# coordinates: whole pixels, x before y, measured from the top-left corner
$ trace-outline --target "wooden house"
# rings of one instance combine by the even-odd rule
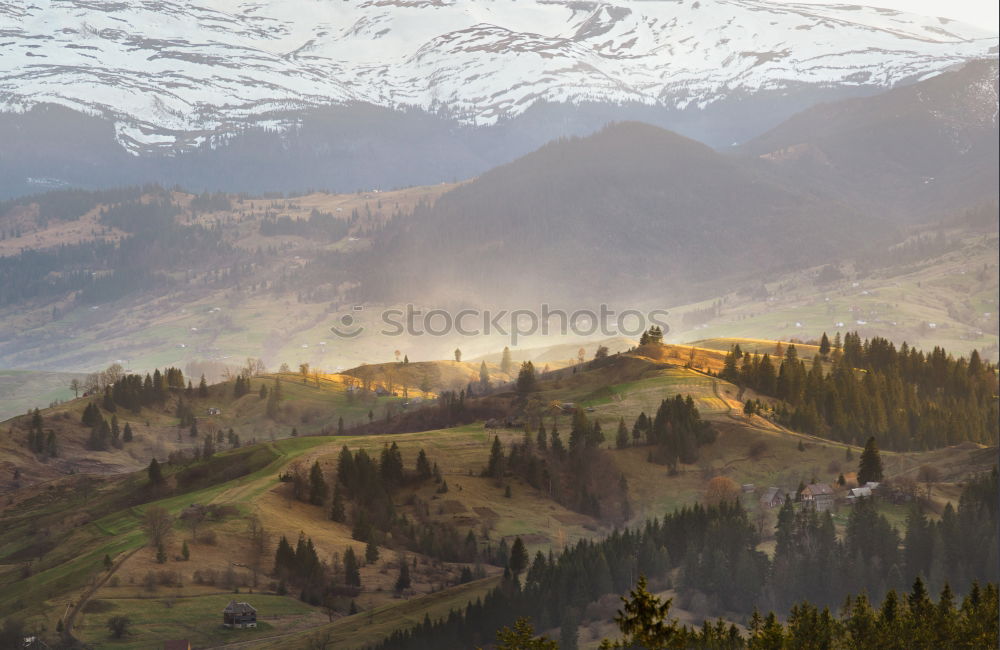
[[[257,628],[257,610],[248,603],[231,600],[223,612],[223,626],[230,628]]]

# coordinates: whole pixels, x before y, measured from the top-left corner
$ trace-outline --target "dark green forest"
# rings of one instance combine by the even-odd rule
[[[997,372],[994,366],[982,361],[977,351],[957,359],[938,346],[927,354],[904,343],[897,349],[891,341],[878,337],[862,341],[857,333],[846,334],[841,345],[838,334],[831,345],[824,333],[824,341],[808,372],[794,345],[789,344],[776,368],[769,353],[755,355],[735,347],[727,354],[720,377],[782,401],[773,409],[776,420],[793,429],[857,445],[874,436],[879,447],[894,450],[926,450],[968,441],[990,445],[997,445]],[[831,370],[824,373],[824,359],[831,361]]]
[[[722,616],[745,623],[753,633],[772,637],[770,644],[754,645],[742,637],[694,646],[781,648],[772,638],[794,633],[797,626],[807,624],[830,635],[859,634],[877,627],[880,620],[899,618],[895,634],[904,642],[905,607],[926,606],[927,591],[943,594],[937,606],[948,626],[938,631],[954,639],[967,633],[982,639],[983,630],[996,637],[995,602],[991,621],[982,614],[996,596],[996,586],[982,588],[973,581],[998,582],[997,534],[998,476],[995,471],[969,482],[956,509],[949,505],[939,523],[932,523],[915,509],[902,535],[866,501],[852,508],[844,537],[836,537],[831,516],[808,507],[796,510],[789,502],[780,512],[776,531],[778,543],[773,560],[756,548],[759,535],[739,503],[686,507],[634,529],[618,530],[602,541],[582,540],[557,555],[539,553],[523,568],[508,559],[502,583],[485,597],[442,619],[399,631],[375,647],[379,650],[466,648],[491,643],[495,632],[522,617],[531,618],[537,629],[572,628],[583,623],[588,606],[607,593],[625,593],[644,575],[655,589],[674,587],[682,606],[701,605],[709,616]],[[759,611],[789,612],[787,629],[770,616],[761,618]],[[955,594],[967,596],[960,611],[955,609]],[[862,647],[916,647],[897,643]],[[883,602],[880,609],[872,610],[868,602]],[[899,591],[915,590],[901,600]],[[839,609],[842,619],[829,613]],[[922,588],[913,587],[919,577]]]

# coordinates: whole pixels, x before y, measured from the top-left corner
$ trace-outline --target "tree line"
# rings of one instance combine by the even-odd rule
[[[908,592],[891,590],[879,604],[864,594],[848,595],[838,617],[827,608],[819,609],[807,600],[792,606],[783,623],[773,612],[763,616],[755,612],[748,622],[745,633],[721,619],[694,628],[680,623],[670,615],[672,599],[663,600],[648,590],[645,578],[640,578],[614,619],[622,636],[617,640],[604,639],[599,647],[603,650],[642,648],[649,650],[782,650],[788,648],[840,648],[856,650],[881,650],[886,648],[993,648],[997,643],[999,602],[997,584],[988,583],[981,587],[976,581],[958,606],[951,588],[945,587],[935,603],[921,579],[917,578]],[[559,650],[560,644],[545,637],[537,637],[530,619],[523,617],[514,622],[513,628],[505,627],[497,632],[497,650]],[[575,647],[571,638],[562,648]]]
[[[975,606],[984,593],[970,581],[997,582],[997,470],[968,483],[957,508],[933,525],[914,513],[901,540],[896,530],[869,504],[860,504],[851,510],[844,538],[837,540],[829,513],[818,513],[808,506],[797,511],[788,504],[779,515],[777,547],[773,561],[757,549],[758,534],[739,502],[686,507],[637,528],[616,531],[602,541],[582,540],[556,555],[537,552],[523,577],[509,568],[500,585],[462,610],[453,610],[446,618],[395,632],[374,648],[381,650],[476,647],[490,642],[495,631],[513,623],[518,617],[530,617],[540,629],[567,628],[564,639],[576,640],[575,631],[591,604],[607,593],[625,593],[643,575],[658,588],[674,585],[683,604],[696,610],[700,602],[706,615],[723,614],[776,637],[778,624],[773,616],[763,617],[755,613],[761,609],[783,611],[796,602],[807,602],[794,611],[813,612],[805,620],[830,619],[822,625],[832,630],[835,623],[830,614],[820,615],[817,607],[841,606],[849,593],[865,593],[869,599],[900,604],[895,590],[909,588],[917,578],[944,594],[945,608],[954,611],[949,603],[954,587],[964,590]],[[859,596],[846,611],[870,618]],[[955,635],[962,626],[958,614],[948,615]],[[746,647],[747,640],[733,637],[733,647]],[[781,643],[748,647],[781,648]],[[709,644],[703,647],[731,647]]]
[[[957,359],[938,346],[928,355],[903,343],[898,350],[891,341],[878,337],[862,341],[857,333],[847,333],[841,346],[839,332],[832,347],[826,338],[808,371],[793,344],[789,344],[776,368],[769,353],[754,355],[735,346],[727,353],[720,377],[782,401],[774,408],[774,417],[781,423],[798,430],[844,442],[859,444],[872,436],[881,447],[894,450],[926,450],[968,441],[986,444],[997,444],[997,371],[993,365],[982,361],[977,351]],[[832,369],[825,373],[824,363],[828,357]]]

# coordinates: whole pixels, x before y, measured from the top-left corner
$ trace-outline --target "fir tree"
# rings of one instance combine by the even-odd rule
[[[498,436],[495,436],[491,449],[490,457],[488,463],[485,474],[486,476],[499,479],[503,477],[504,459],[503,449]]]
[[[876,443],[874,437],[870,437],[867,442],[859,460],[859,467],[857,475],[858,484],[862,486],[870,482],[880,482],[883,477],[883,468],[878,448]]]
[[[394,586],[394,590],[397,594],[401,594],[411,588],[411,582],[409,564],[405,556],[400,556],[400,568],[398,576]]]
[[[500,366],[501,372],[507,375],[511,374],[512,368],[512,361],[510,352],[509,347],[505,346],[502,353],[501,361]]]
[[[152,458],[147,471],[150,482],[154,485],[158,485],[163,483],[163,477],[161,468],[156,458]]]
[[[416,472],[418,477],[422,480],[426,480],[432,477],[432,470],[426,454],[423,448],[421,448],[418,453],[416,464]]]
[[[335,484],[330,514],[330,519],[335,522],[340,523],[344,523],[346,519],[345,505],[341,491],[341,486],[339,482]]]
[[[516,382],[516,388],[519,393],[526,393],[538,390],[536,374],[534,366],[531,361],[526,361],[522,363]]]
[[[344,562],[344,581],[346,585],[356,587],[361,587],[361,580],[358,562],[353,547],[349,546],[344,553],[343,564]]]
[[[379,552],[378,547],[374,540],[374,535],[371,535],[366,545],[365,552],[365,559],[366,563],[371,564],[378,561],[379,557]]]
[[[310,470],[309,481],[309,503],[316,505],[322,505],[327,495],[328,487],[321,468],[317,460],[315,461]]]
[[[515,540],[511,548],[510,557],[508,565],[511,571],[515,576],[519,576],[528,566],[529,558],[525,545],[519,535]]]

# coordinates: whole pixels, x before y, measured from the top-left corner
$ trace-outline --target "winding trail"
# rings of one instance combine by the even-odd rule
[[[114,563],[110,570],[106,571],[101,579],[84,591],[83,595],[71,610],[64,622],[63,638],[67,643],[71,643],[75,646],[83,643],[73,635],[73,626],[77,615],[89,601],[98,590],[103,587],[110,578],[127,560],[144,547],[144,544],[128,552]]]

